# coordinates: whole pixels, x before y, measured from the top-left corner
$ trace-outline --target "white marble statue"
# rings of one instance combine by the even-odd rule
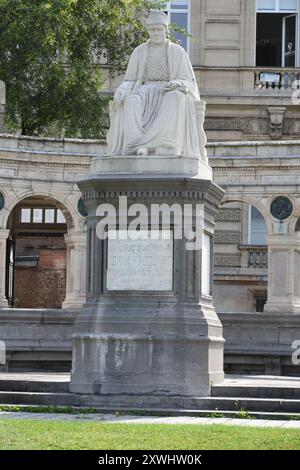
[[[199,142],[196,119],[195,103],[200,101],[199,91],[191,64],[187,54],[182,47],[169,41],[167,37],[168,18],[166,14],[159,10],[154,10],[149,13],[147,21],[149,40],[135,49],[130,58],[124,81],[116,91],[110,115],[111,125],[107,138],[110,155],[177,155],[200,156]]]

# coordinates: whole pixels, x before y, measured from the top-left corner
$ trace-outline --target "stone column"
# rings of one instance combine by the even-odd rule
[[[300,313],[300,237],[297,233],[294,235],[284,234],[280,234],[269,236],[268,241],[268,299],[264,309],[264,312],[285,314],[288,313]]]
[[[9,230],[7,229],[0,229],[0,308],[7,308],[8,306],[8,302],[5,296],[6,271],[6,252],[7,240],[9,236]]]
[[[67,256],[66,279],[66,296],[62,306],[63,309],[72,308],[78,308],[82,307],[86,299],[86,252],[87,236],[86,232],[71,232],[65,235],[65,239],[67,246]]]

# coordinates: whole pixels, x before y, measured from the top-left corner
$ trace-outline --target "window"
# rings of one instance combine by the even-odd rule
[[[58,209],[57,212],[57,220],[56,218],[57,223],[64,224],[66,223],[65,217],[64,216],[62,212],[60,212],[62,211]]]
[[[170,22],[175,23],[189,32],[189,0],[173,0],[172,2],[168,1],[165,8],[169,16]],[[187,52],[189,43],[188,39],[189,38],[181,34],[177,33],[175,35],[177,40],[180,41],[180,44]]]
[[[264,307],[267,301],[267,295],[263,295],[259,296],[255,296],[255,300],[254,298],[255,304],[255,309],[257,313],[263,313],[264,311]]]
[[[20,222],[26,224],[33,224],[31,223],[38,224],[66,224],[66,220],[61,210],[54,208],[21,208],[20,213]]]
[[[31,221],[31,209],[23,208],[21,210],[21,223],[30,223]]]
[[[249,211],[248,234],[248,239],[249,245],[267,245],[267,227],[264,218],[258,210],[254,206],[249,206]]]
[[[55,209],[45,209],[45,223],[54,223],[55,219]]]
[[[299,65],[299,61],[298,38],[299,34],[298,30],[299,26],[298,18],[299,0],[257,0],[257,19],[256,23],[257,27],[256,40],[256,65],[267,67],[295,67]]]
[[[43,209],[33,209],[33,223],[43,223]]]
[[[298,0],[257,0],[257,11],[272,12],[283,12],[281,11],[296,12],[298,9]]]

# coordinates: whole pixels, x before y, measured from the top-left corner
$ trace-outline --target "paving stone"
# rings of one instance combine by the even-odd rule
[[[159,424],[180,425],[184,424],[199,425],[234,425],[246,427],[251,427],[264,428],[268,427],[275,428],[283,428],[300,429],[300,421],[266,420],[221,418],[207,418],[163,417],[148,417],[124,416],[117,416],[110,414],[84,415],[70,414],[33,413],[25,412],[16,413],[14,412],[0,412],[0,421],[3,419],[28,420],[38,420],[42,421],[47,420],[64,422],[68,421],[97,422],[127,424]]]

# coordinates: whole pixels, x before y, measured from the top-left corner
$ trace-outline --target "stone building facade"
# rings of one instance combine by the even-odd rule
[[[75,320],[80,308],[85,302],[85,275],[86,241],[85,220],[78,204],[82,196],[76,182],[89,173],[92,158],[107,154],[105,141],[90,141],[62,140],[11,136],[2,134],[0,138],[0,189],[5,201],[1,211],[0,277],[1,297],[0,322],[1,339],[7,343],[8,367],[12,370],[24,368],[69,370],[71,357],[71,337]],[[269,142],[254,142],[208,143],[207,149],[215,180],[226,192],[217,219],[215,246],[214,293],[216,308],[224,326],[226,371],[241,372],[299,374],[298,368],[291,363],[291,344],[300,336],[300,281],[298,269],[300,251],[299,234],[300,200],[298,192],[300,173],[299,157],[300,141]],[[67,252],[66,263],[66,295],[60,309],[43,306],[39,309],[8,308],[7,289],[7,275],[9,267],[7,256],[7,241],[11,235],[11,216],[17,207],[49,207],[50,200],[53,207],[59,208],[65,217],[67,231],[63,234]],[[257,208],[264,218],[267,229],[267,245],[262,246],[242,244],[247,232],[248,219],[244,217],[242,207],[246,204]],[[283,224],[275,220],[270,211],[270,206],[278,194],[288,196],[293,202],[293,212]],[[42,248],[36,257],[41,268],[47,263],[52,269],[57,262],[58,255]],[[266,312],[256,312],[255,298],[267,297]],[[269,251],[269,263],[265,257],[260,260],[252,254]],[[31,284],[32,296],[39,287]],[[33,263],[25,256],[20,263]]]
[[[181,44],[188,50],[197,78],[202,98],[207,104],[205,128],[208,139],[207,149],[215,180],[226,192],[217,218],[214,248],[214,293],[216,309],[224,326],[226,371],[233,372],[300,374],[299,368],[291,363],[292,342],[300,338],[300,293],[299,258],[300,199],[299,194],[300,168],[300,109],[297,99],[297,81],[300,77],[299,15],[300,0],[178,0],[168,5],[174,20],[189,28],[192,36]],[[7,342],[10,368],[54,368],[66,371],[70,365],[72,328],[78,311],[85,301],[85,251],[86,243],[85,220],[79,204],[81,196],[76,182],[89,173],[92,156],[106,155],[106,142],[49,139],[11,136],[2,134],[0,138],[0,191],[3,196],[3,204],[0,214],[0,338]],[[18,226],[12,223],[18,210],[27,209],[60,210],[66,220],[62,227],[51,226],[51,233],[57,233],[64,239],[65,265],[59,255],[49,256],[49,246],[39,246],[39,253],[19,253],[19,270],[36,270],[35,261],[42,268],[45,256],[53,269],[56,256],[60,261],[56,266],[65,271],[65,295],[60,309],[50,303],[38,309],[8,308],[9,262],[7,256],[7,240]],[[293,212],[282,223],[271,214],[272,203],[278,196],[290,198]],[[5,87],[0,85],[0,130],[5,102]],[[121,79],[111,81],[107,70],[107,92],[112,94]],[[35,231],[41,236],[50,229],[43,224]]]
[[[187,28],[191,35],[189,39],[179,38],[188,51],[194,68],[202,98],[207,102],[207,111],[205,128],[209,141],[297,139],[300,134],[300,122],[299,91],[300,69],[299,22],[300,5],[299,0],[177,0],[173,3],[167,2],[167,8],[171,13],[171,20]],[[107,77],[107,92],[112,92],[118,82],[112,82]],[[294,104],[292,100],[293,92],[295,97]]]

